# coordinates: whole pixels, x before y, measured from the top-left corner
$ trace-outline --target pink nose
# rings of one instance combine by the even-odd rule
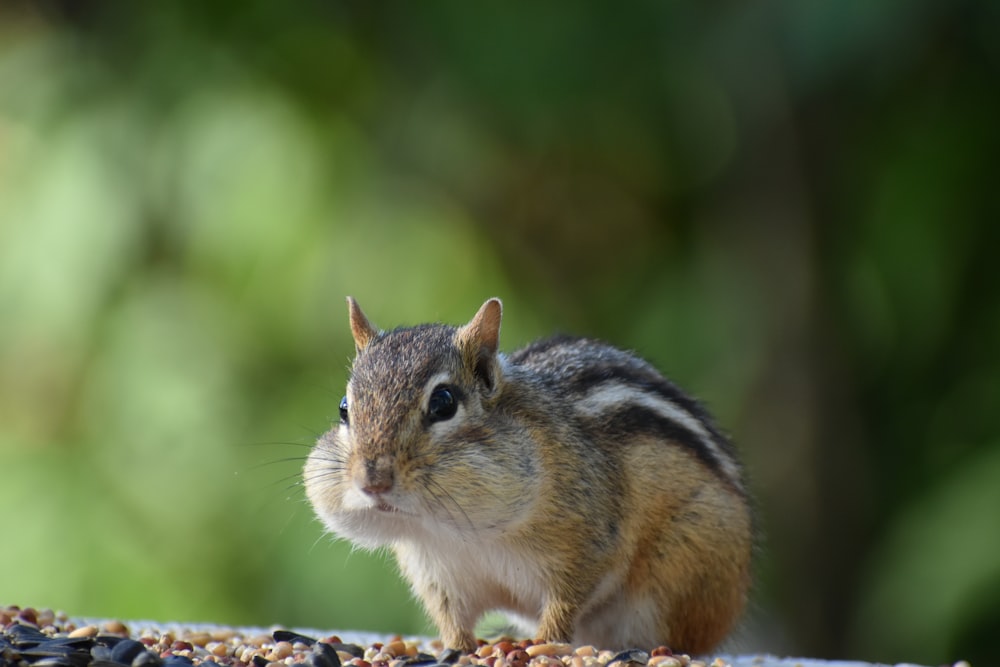
[[[354,479],[356,486],[365,493],[369,495],[378,495],[391,491],[394,485],[394,458],[387,455],[381,455],[373,459],[364,459],[356,469]]]
[[[362,491],[369,495],[377,495],[388,492],[393,488],[393,480],[391,474],[387,476],[378,478],[368,478],[365,483],[361,488]]]

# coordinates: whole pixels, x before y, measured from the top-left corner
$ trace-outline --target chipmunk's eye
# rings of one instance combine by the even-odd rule
[[[341,423],[345,424],[345,425],[349,423],[349,417],[348,404],[346,396],[342,398],[342,399],[339,405],[339,411]]]
[[[435,388],[431,393],[428,405],[428,416],[431,422],[444,421],[450,419],[456,414],[458,405],[457,401],[453,392],[449,387],[443,385]]]

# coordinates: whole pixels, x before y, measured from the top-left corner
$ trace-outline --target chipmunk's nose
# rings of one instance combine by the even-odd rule
[[[392,490],[394,483],[394,469],[395,461],[393,456],[383,454],[373,458],[364,459],[361,466],[357,468],[354,480],[357,487],[365,493],[373,496],[386,493]]]

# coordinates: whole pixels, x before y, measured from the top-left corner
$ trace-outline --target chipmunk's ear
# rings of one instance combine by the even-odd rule
[[[490,355],[494,354],[498,351],[499,336],[502,314],[502,305],[500,300],[494,297],[484,303],[470,322],[459,329],[459,339],[465,348],[476,348]]]
[[[352,297],[348,296],[347,301],[349,309],[349,315],[351,331],[355,344],[357,354],[366,348],[371,341],[378,333],[378,329],[372,325],[363,312],[358,304]]]
[[[467,361],[472,365],[476,374],[491,389],[495,387],[499,368],[497,357],[502,311],[501,301],[497,298],[491,298],[484,303],[470,322],[457,330],[457,343]]]

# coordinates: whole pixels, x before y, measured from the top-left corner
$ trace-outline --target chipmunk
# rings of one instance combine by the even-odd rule
[[[490,298],[464,327],[428,324],[382,332],[370,323],[356,302],[348,296],[350,326],[357,351],[337,425],[319,438],[305,465],[303,479],[309,502],[330,531],[367,549],[388,546],[449,647],[471,651],[476,646],[474,625],[484,612],[498,608],[534,624],[539,639],[616,648],[668,646],[689,653],[707,653],[727,635],[744,608],[749,585],[753,532],[749,498],[735,451],[700,405],[638,357],[594,339],[563,337],[544,339],[506,356],[498,348],[502,308],[500,300]]]

